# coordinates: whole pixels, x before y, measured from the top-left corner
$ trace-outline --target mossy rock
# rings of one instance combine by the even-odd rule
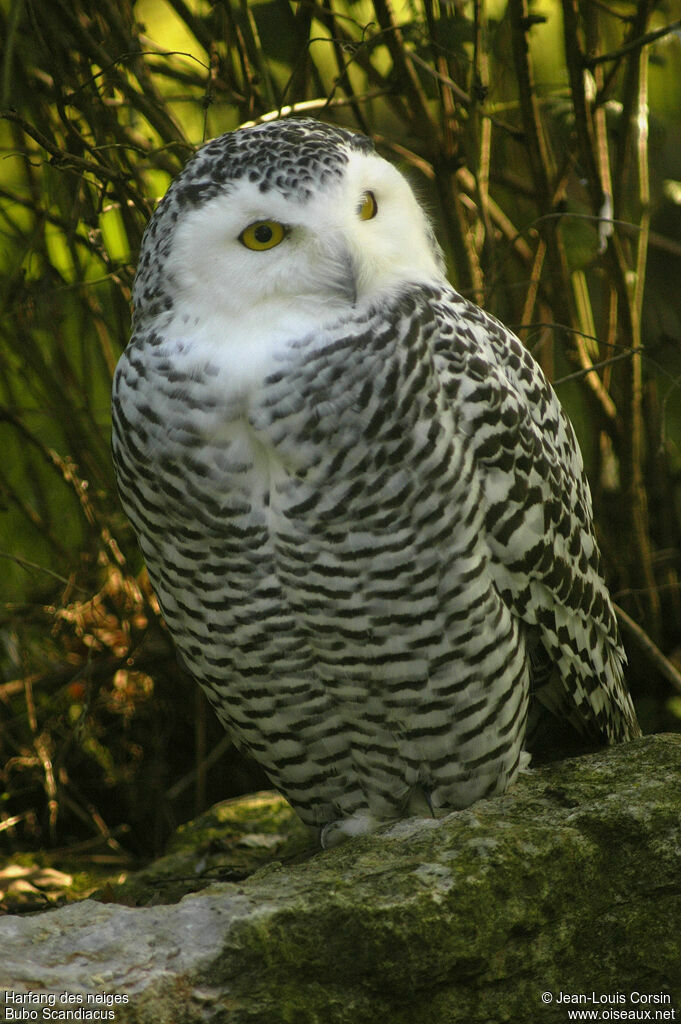
[[[9,917],[0,920],[0,986],[13,990],[123,993],[128,1001],[114,1009],[117,1024],[197,1024],[203,1022],[294,1024],[481,1024],[566,1022],[569,1008],[664,1012],[672,1021],[681,1003],[681,735],[651,737],[592,755],[551,764],[525,774],[510,792],[439,820],[412,819],[294,863],[272,863],[240,883],[214,883],[174,904],[134,908],[88,901],[29,918]],[[259,834],[262,808],[255,813],[251,834]]]
[[[311,855],[316,849],[314,837],[279,794],[272,792],[262,792],[220,802],[195,819],[179,827],[169,842],[166,853],[144,869],[127,875],[120,881],[110,881],[93,894],[93,899],[133,906],[145,906],[161,903],[174,903],[190,892],[198,892],[217,881],[243,881],[264,865],[274,860],[286,862]]]

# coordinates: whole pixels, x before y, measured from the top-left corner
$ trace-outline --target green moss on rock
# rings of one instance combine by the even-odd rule
[[[117,1024],[177,1024],[207,1022],[286,1024],[504,1024],[564,1024],[568,1017],[559,993],[629,997],[633,990],[667,1000],[652,1008],[681,1010],[681,736],[652,737],[585,757],[545,766],[524,775],[509,793],[437,821],[411,819],[292,864],[271,863],[242,882],[213,884],[173,905],[134,909],[88,902],[30,919],[0,920],[0,947],[11,952],[0,970],[0,987],[10,978],[14,987],[101,986],[130,993],[130,1004],[117,1010]],[[282,807],[241,807],[228,821],[247,835],[263,834],[263,814],[283,814],[276,827],[288,820]],[[222,810],[195,829],[204,842],[223,826]],[[181,850],[191,828],[176,840]],[[635,1009],[628,1001],[616,1008]]]

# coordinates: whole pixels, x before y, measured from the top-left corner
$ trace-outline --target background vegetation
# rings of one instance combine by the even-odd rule
[[[198,144],[248,121],[298,112],[366,131],[384,155],[402,165],[433,214],[457,287],[513,326],[550,374],[578,429],[594,493],[601,541],[630,656],[630,680],[645,729],[675,728],[681,634],[681,13],[679,0],[487,0],[261,0],[0,0],[0,147],[0,257],[3,316],[0,325],[0,743],[0,839],[7,847],[46,844],[115,857],[125,848],[140,856],[156,850],[172,826],[206,802],[264,782],[236,757],[191,683],[181,675],[116,496],[108,447],[110,379],[128,334],[130,287],[142,231],[158,197]]]

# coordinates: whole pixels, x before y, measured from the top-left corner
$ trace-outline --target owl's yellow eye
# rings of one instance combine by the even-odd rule
[[[261,220],[251,224],[244,229],[239,236],[239,240],[249,249],[257,251],[262,251],[270,249],[280,244],[286,234],[286,229],[281,223],[271,220]]]
[[[377,203],[374,194],[370,191],[366,191],[363,195],[358,208],[358,214],[361,220],[367,221],[375,217],[378,211]]]

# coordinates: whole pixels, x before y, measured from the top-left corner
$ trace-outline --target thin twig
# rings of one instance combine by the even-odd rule
[[[425,93],[413,66],[410,53],[405,44],[402,32],[395,21],[389,0],[373,0],[373,5],[380,25],[385,34],[385,42],[390,52],[396,72],[400,75],[402,87],[410,104],[412,116],[412,129],[419,135],[425,138],[431,147],[435,148],[437,144],[437,132],[430,113]]]
[[[657,670],[663,675],[676,691],[681,695],[681,673],[663,653],[648,635],[619,605],[615,604],[615,609],[618,620],[633,637],[641,650],[643,650]]]
[[[681,30],[681,19],[659,29],[648,32],[638,38],[632,40],[616,50],[604,54],[583,58],[583,65],[590,69],[600,64],[613,61],[617,61],[631,53],[637,51],[663,37]]]

